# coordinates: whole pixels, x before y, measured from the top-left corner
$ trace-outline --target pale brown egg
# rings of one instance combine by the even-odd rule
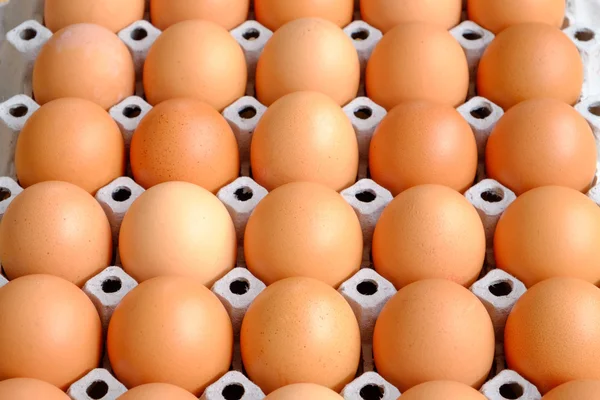
[[[359,326],[351,307],[337,291],[324,283],[314,279],[296,277],[279,281],[271,285],[258,295],[247,311],[242,324],[240,337],[242,359],[249,378],[267,394],[281,387],[295,383],[312,383],[321,385],[338,392],[356,376],[361,350]]]
[[[523,23],[536,22],[548,24],[558,28],[562,27],[565,11],[565,0],[505,0],[500,2],[492,0],[467,0],[468,19],[473,21],[488,30],[496,34],[510,26]]]
[[[0,382],[0,400],[26,400],[30,399],[57,400],[70,400],[70,398],[62,391],[55,386],[40,380],[28,378],[12,378]]]
[[[132,137],[130,158],[132,171],[136,182],[145,188],[164,182],[173,181],[183,181],[193,183],[215,193],[222,187],[236,179],[239,172],[239,153],[236,139],[231,128],[223,116],[208,104],[188,97],[187,99],[170,99],[157,105],[141,120]]]
[[[462,0],[360,0],[360,6],[361,16],[363,20],[385,33],[398,25],[411,22],[423,22],[436,24],[445,29],[449,29],[457,25],[460,21],[462,9]]]
[[[103,108],[88,100],[73,98],[62,98],[46,103],[31,115],[18,136],[15,155],[16,173],[21,187],[27,187],[43,181],[64,181],[72,183],[93,194],[101,188],[125,173],[125,148],[122,134],[117,124]]]
[[[126,295],[115,310],[109,324],[107,339],[107,349],[113,371],[119,380],[129,389],[144,384],[160,382],[173,384],[199,396],[207,386],[217,380],[228,371],[231,363],[233,350],[233,330],[229,316],[219,299],[208,289],[198,282],[187,278],[186,277],[159,277],[143,282]],[[147,388],[139,391],[146,394],[151,390]],[[160,398],[173,398],[168,396]]]
[[[562,400],[585,399],[595,399],[600,398],[600,380],[575,380],[563,384],[549,391],[543,398],[543,400]]]
[[[197,400],[197,398],[189,392],[175,385],[164,383],[149,383],[132,388],[122,395],[118,397],[118,400]]]
[[[328,388],[316,384],[308,383],[298,383],[282,387],[270,393],[264,400],[304,400],[308,399],[315,400],[342,400],[343,398],[339,394]]]
[[[561,277],[549,279],[539,283],[528,289],[516,303],[507,320],[504,337],[505,357],[509,368],[516,371],[536,386],[542,394],[565,382],[581,379],[600,379],[600,365],[597,361],[600,356],[600,290],[592,284],[578,279]],[[574,400],[579,397],[569,397]]]
[[[245,231],[244,244],[245,259],[249,270],[267,285],[285,278],[300,276],[318,279],[336,288],[359,270],[362,256],[362,233],[359,221],[354,211],[340,194],[320,184],[304,182],[298,182],[281,186],[268,194],[258,205],[250,217]]]
[[[236,259],[236,235],[234,226],[230,216],[224,205],[210,192],[194,184],[183,182],[167,182],[152,187],[135,200],[123,219],[119,237],[119,252],[121,261],[126,272],[139,282],[158,276],[167,275],[184,276],[209,287],[234,267]]]
[[[494,240],[494,250],[497,267],[504,270],[519,279],[528,287],[542,280],[559,276],[579,278],[595,284],[600,284],[600,210],[594,202],[582,193],[569,188],[554,186],[547,186],[530,190],[520,196],[509,206],[500,219],[496,228]]]
[[[469,73],[466,57],[462,48],[453,36],[444,28],[428,23],[409,23],[400,25],[386,33],[374,50],[368,62],[366,70],[366,90],[369,97],[378,104],[389,110],[402,102],[410,100],[427,100],[455,107],[463,103],[466,99],[469,82]]]
[[[284,184],[299,181],[307,181],[321,183],[337,191],[347,188],[356,181],[359,154],[356,134],[349,119],[338,104],[329,97],[319,92],[296,92],[283,96],[269,107],[259,122],[252,136],[251,151],[251,163],[253,178],[269,191]]]
[[[10,279],[32,274],[46,274],[55,275],[72,282],[81,287],[88,280],[110,265],[112,257],[112,245],[111,228],[102,207],[89,193],[74,185],[65,182],[47,181],[31,186],[15,197],[3,217],[0,226],[0,257],[5,274]]]
[[[44,23],[53,33],[67,26],[82,23],[90,23],[103,26],[115,33],[127,27],[134,22],[144,18],[145,0],[91,0],[83,1],[61,0],[45,0],[44,5]]]
[[[396,197],[384,210],[374,230],[372,254],[375,269],[398,289],[418,280],[433,278],[442,278],[451,280],[463,286],[470,286],[477,278],[482,268],[485,256],[485,234],[482,222],[475,208],[459,193],[449,188],[438,185],[420,185],[407,190]]]
[[[537,98],[524,101],[511,108],[500,119],[488,139],[486,150],[486,170],[489,177],[498,181],[519,195],[535,187],[554,185],[570,187],[576,190],[586,192],[590,187],[595,175],[597,158],[595,140],[592,130],[583,116],[572,107],[556,99]]]
[[[191,20],[205,20],[213,22],[221,26],[227,30],[231,30],[241,24],[247,19],[250,6],[250,0],[150,0],[150,15],[152,24],[163,31],[172,25],[182,21]]]
[[[478,94],[494,102],[505,110],[524,100],[541,97],[553,98],[572,105],[578,100],[583,82],[583,64],[575,44],[559,29],[543,23],[526,23],[509,27],[496,36],[484,53],[479,64],[477,76],[477,86]]]
[[[454,400],[486,400],[486,397],[472,387],[459,382],[449,381],[429,381],[413,387],[407,391],[402,393],[402,400],[431,400],[435,399]]]
[[[259,101],[268,106],[284,95],[298,91],[314,91],[321,92],[329,96],[340,105],[344,105],[356,97],[360,78],[360,66],[357,52],[350,38],[334,23],[318,18],[303,18],[289,22],[276,31],[265,46],[258,61],[256,73],[256,94]]]
[[[155,105],[165,100],[180,97],[189,97],[204,101],[220,111],[244,95],[247,81],[247,71],[244,53],[239,45],[227,30],[213,22],[200,20],[192,20],[178,23],[165,30],[157,39],[149,50],[143,69],[143,82],[146,98],[150,104]]]
[[[377,128],[370,143],[369,166],[372,179],[389,190],[395,195],[413,186],[424,184],[438,184],[447,186],[462,193],[473,185],[477,169],[477,146],[473,132],[464,118],[452,106],[420,100],[404,102],[395,107],[386,115]]]
[[[299,0],[291,1],[269,0],[254,0],[254,9],[257,21],[271,30],[275,31],[285,24],[293,20],[303,18],[320,18],[328,20],[342,28],[352,21],[354,9],[354,0],[330,0],[326,1],[318,0]]]
[[[85,293],[68,281],[49,275],[29,275],[12,280],[0,289],[0,319],[3,327],[0,331],[0,380],[21,377],[40,379],[65,390],[74,382],[99,365],[103,347],[101,322],[95,307]]]
[[[96,103],[106,110],[134,93],[135,81],[135,74],[132,56],[123,42],[112,32],[106,28],[92,24],[77,24],[66,27],[57,32],[47,41],[38,54],[34,65],[32,83],[35,100],[42,105],[57,98],[72,97],[87,99]]]

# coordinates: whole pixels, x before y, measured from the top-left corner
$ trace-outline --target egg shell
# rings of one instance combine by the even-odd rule
[[[177,386],[164,383],[150,383],[136,387],[128,391],[124,394],[117,398],[120,400],[162,400],[166,399],[173,400],[197,400],[197,398],[189,392]]]
[[[159,29],[164,30],[173,25],[179,22],[189,20],[205,20],[213,22],[221,26],[227,30],[231,30],[242,23],[247,19],[250,6],[250,0],[205,0],[201,1],[193,0],[152,0],[150,3],[150,16],[152,24]]]
[[[314,18],[321,18],[332,22],[340,27],[343,27],[352,21],[354,9],[354,0],[336,0],[324,2],[320,0],[302,0],[290,2],[282,2],[278,0],[254,0],[254,9],[257,21],[271,30],[275,31],[288,22],[296,19],[313,17]]]
[[[381,30],[385,33],[398,25],[411,22],[422,22],[433,23],[445,29],[449,29],[456,25],[460,22],[462,9],[462,0],[444,0],[440,1],[422,0],[360,0],[360,10],[362,19],[371,25]]]
[[[450,381],[429,381],[413,387],[407,391],[402,393],[403,400],[427,400],[436,399],[457,400],[487,400],[484,396],[476,390],[469,386],[462,383]]]
[[[543,400],[559,400],[582,399],[592,399],[600,397],[600,381],[596,380],[575,380],[561,385],[548,392],[543,398]]]
[[[600,290],[592,284],[578,279],[560,277],[548,279],[531,287],[517,302],[507,320],[504,337],[506,360],[509,368],[518,372],[534,384],[544,394],[555,387],[569,381],[581,379],[600,379],[600,367],[596,361],[600,355],[600,341],[598,331],[600,324]]]
[[[55,386],[40,380],[28,378],[12,378],[0,382],[0,399],[6,400],[15,399],[33,399],[56,400],[69,400],[69,397],[63,392]]]
[[[319,385],[308,383],[298,383],[282,387],[270,393],[264,400],[303,400],[307,399],[322,400],[342,400],[342,397],[331,389]]]

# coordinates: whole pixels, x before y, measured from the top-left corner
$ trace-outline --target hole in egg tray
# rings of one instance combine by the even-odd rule
[[[512,400],[519,399],[524,393],[523,389],[520,384],[514,382],[510,382],[512,383],[507,383],[502,385],[499,389],[499,393],[503,398]]]
[[[16,118],[19,118],[25,116],[28,112],[28,107],[22,104],[12,106],[9,110],[10,115]]]
[[[142,110],[139,106],[135,105],[131,105],[126,107],[123,109],[123,115],[128,118],[134,118],[140,115]]]
[[[239,188],[234,192],[234,194],[237,200],[244,202],[250,200],[253,196],[253,192],[251,188],[246,186]]]
[[[480,33],[475,31],[467,30],[462,34],[463,38],[467,39],[472,41],[481,39],[484,36]]]
[[[112,193],[112,199],[117,202],[122,202],[126,201],[131,197],[132,193],[130,189],[126,187],[117,187]]]
[[[130,35],[131,39],[138,41],[142,40],[148,36],[148,32],[143,28],[137,28],[133,30]]]
[[[367,400],[378,400],[382,399],[385,393],[384,388],[380,386],[373,384],[369,384],[362,387],[359,393],[362,399]]]
[[[377,282],[370,280],[365,280],[363,281],[357,285],[357,291],[361,294],[366,296],[370,296],[375,294],[378,290],[378,286]]]
[[[367,40],[370,35],[369,31],[365,29],[360,29],[353,32],[352,31],[351,38],[354,40],[358,41],[362,41]]]
[[[238,279],[232,282],[231,281],[229,288],[232,293],[238,295],[243,295],[249,291],[249,289],[250,285],[248,281],[244,279]]]
[[[501,297],[509,295],[512,291],[513,290],[512,285],[510,281],[501,281],[493,284],[488,287],[489,292],[495,296],[497,297]]]
[[[99,380],[91,383],[89,387],[87,388],[86,392],[89,397],[96,400],[101,399],[108,393],[108,386],[106,382]]]
[[[491,115],[492,111],[490,107],[483,105],[485,106],[480,106],[475,108],[470,111],[470,115],[475,118],[478,119],[484,119]]]
[[[504,197],[504,195],[502,191],[498,189],[491,189],[483,192],[480,196],[484,201],[491,203],[496,203],[502,201]]]
[[[7,188],[0,187],[0,202],[8,199],[11,195],[11,191]]]
[[[371,109],[371,108],[363,106],[354,111],[354,116],[360,119],[365,120],[371,117],[373,113]]]
[[[377,197],[375,192],[371,190],[365,190],[355,194],[356,199],[364,203],[368,203],[373,202],[376,198]]]
[[[122,287],[122,282],[120,278],[116,277],[109,277],[109,278],[105,280],[102,284],[102,289],[104,293],[115,293],[119,291]]]
[[[588,108],[588,111],[592,114],[596,116],[600,116],[600,102],[596,103],[591,104]]]
[[[595,35],[594,32],[589,29],[581,29],[575,32],[575,38],[579,41],[586,42],[594,39]]]
[[[246,106],[239,111],[238,114],[242,119],[250,119],[254,118],[257,114],[257,111],[255,107],[251,106]]]
[[[251,28],[244,32],[242,36],[245,39],[251,41],[253,41],[259,38],[260,37],[260,33],[257,29]]]
[[[223,389],[222,394],[223,398],[226,400],[241,400],[245,393],[245,391],[244,387],[240,384],[229,384]]]
[[[37,32],[35,29],[31,28],[27,28],[23,30],[22,30],[19,35],[22,40],[28,41],[33,39],[37,36]]]

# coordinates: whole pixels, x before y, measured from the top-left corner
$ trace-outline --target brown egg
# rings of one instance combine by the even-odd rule
[[[462,7],[462,0],[438,0],[434,1],[430,0],[404,0],[400,1],[396,0],[360,0],[361,17],[366,22],[385,33],[398,25],[413,22],[423,22],[436,24],[445,29],[450,29],[460,22]]]
[[[548,186],[530,190],[517,198],[508,208],[499,220],[494,236],[494,249],[497,267],[504,270],[519,279],[528,287],[542,280],[558,276],[565,276],[583,279],[595,284],[600,284],[600,209],[591,199],[579,192],[569,188],[554,186]]]
[[[467,289],[451,281],[439,279],[429,279],[413,283],[399,290],[387,303],[382,310],[375,325],[373,341],[373,350],[376,367],[379,373],[402,392],[424,382],[435,380],[451,380],[479,388],[487,378],[493,362],[495,345],[493,324],[482,302]]]
[[[114,373],[121,382],[129,388],[149,383],[161,382],[176,385],[198,396],[202,393],[207,386],[215,381],[228,371],[231,363],[233,350],[233,330],[229,316],[219,299],[209,290],[198,282],[182,277],[159,277],[143,282],[126,295],[115,310],[109,324],[107,339],[107,350]],[[144,388],[141,393],[157,392]],[[173,398],[166,395],[160,398]]]
[[[319,184],[304,182],[297,182],[282,186],[269,193],[258,205],[250,217],[245,231],[244,248],[246,262],[249,270],[267,285],[285,278],[300,276],[318,279],[336,288],[359,270],[362,256],[362,233],[359,221],[354,211],[339,193]]]
[[[337,191],[347,188],[356,181],[359,154],[356,134],[350,121],[338,104],[329,97],[319,92],[296,92],[283,96],[269,107],[259,122],[253,134],[251,146],[251,164],[254,179],[269,191],[289,182],[308,181],[321,183]]]
[[[183,181],[193,183],[215,193],[222,187],[236,179],[239,172],[239,155],[237,141],[231,128],[223,116],[208,104],[194,99],[169,99],[154,107],[141,121],[134,133],[131,144],[131,166],[136,182],[146,188],[168,181]]]
[[[64,98],[51,101],[35,111],[27,121],[18,137],[15,156],[16,173],[21,186],[27,187],[40,182],[53,180],[70,182],[93,194],[98,190],[125,173],[125,148],[122,134],[117,124],[103,108],[88,100],[73,98]]]
[[[476,175],[478,155],[474,134],[465,119],[452,106],[426,101],[407,101],[393,108],[379,124],[371,140],[369,158],[369,166],[372,179],[389,190],[395,195],[413,186],[430,183],[448,186],[462,193],[472,186]]]
[[[321,385],[338,392],[355,377],[359,362],[361,349],[359,328],[355,315],[346,300],[333,288],[315,279],[295,277],[282,280],[271,285],[258,295],[248,310],[242,323],[240,340],[243,363],[249,378],[267,394],[281,387],[295,383],[312,383]]]
[[[561,277],[546,280],[535,285],[522,295],[513,308],[507,320],[504,337],[505,356],[509,368],[516,371],[535,385],[544,394],[555,387],[571,380],[586,379],[600,379],[600,365],[597,361],[600,356],[600,290],[590,283],[578,279]],[[574,400],[579,397],[569,397]]]
[[[477,278],[482,268],[485,256],[485,234],[482,222],[475,208],[459,193],[449,188],[438,185],[424,185],[414,187],[398,195],[384,210],[375,228],[372,246],[372,255],[375,268],[378,272],[393,283],[396,288],[400,288],[418,280],[433,278],[442,278],[451,280],[463,286],[470,286]]]
[[[473,21],[486,29],[491,31],[496,34],[510,26],[523,23],[536,22],[548,24],[558,28],[562,27],[565,11],[565,0],[507,0],[499,2],[491,0],[467,0],[468,19]]]
[[[67,26],[82,23],[90,23],[103,26],[115,33],[125,28],[136,21],[144,18],[145,0],[99,0],[83,1],[61,0],[46,0],[44,3],[44,23],[53,33]]]
[[[422,23],[409,23],[400,25],[386,33],[374,50],[368,62],[366,70],[366,88],[368,96],[378,104],[389,110],[402,102],[410,100],[427,100],[456,107],[466,100],[469,82],[469,73],[466,57],[463,50],[456,40],[447,30],[434,24]]]
[[[250,6],[250,0],[152,0],[150,3],[150,14],[152,24],[163,31],[172,25],[182,21],[199,19],[213,22],[221,26],[227,30],[231,30],[241,24],[247,19]]]
[[[344,27],[352,21],[354,9],[354,0],[331,0],[327,1],[317,0],[300,0],[283,2],[279,0],[254,0],[254,7],[257,21],[271,30],[275,31],[285,24],[293,20],[304,18],[321,18],[332,22],[340,27]]]
[[[583,82],[583,65],[576,46],[562,31],[552,26],[540,23],[528,23],[511,26],[498,34],[483,54],[478,68],[477,79],[478,94],[492,101],[506,110],[518,103],[528,99],[539,97],[553,98],[572,105],[578,100]]]
[[[55,275],[70,281],[81,287],[86,281],[100,272],[110,264],[112,257],[112,241],[110,225],[100,204],[88,193],[76,186],[65,182],[48,181],[31,186],[18,195],[9,206],[0,225],[0,257],[5,274],[10,279],[32,274],[46,274]]]
[[[236,234],[232,220],[224,205],[211,193],[201,187],[185,182],[167,182],[155,186],[143,193],[131,206],[124,218],[120,229],[119,244],[120,259],[126,272],[139,282],[158,276],[167,275],[185,276],[209,287],[233,268],[236,260]]]
[[[102,328],[100,319],[94,306],[84,292],[68,281],[49,275],[31,275],[15,279],[0,289],[0,320],[3,327],[0,332],[0,380],[19,377],[40,379],[65,390],[74,382],[99,365],[102,354]]]
[[[193,20],[178,23],[165,30],[154,43],[150,49],[144,64],[143,81],[146,98],[150,104],[155,105],[165,100],[180,97],[191,97],[206,102],[220,111],[243,95],[246,89],[247,73],[245,57],[241,48],[227,30],[211,21]]]
[[[309,383],[298,383],[282,387],[270,393],[264,400],[304,400],[308,399],[315,400],[341,400],[344,398],[332,390],[323,386]]]
[[[454,400],[486,400],[486,397],[476,390],[469,386],[462,383],[451,381],[429,381],[413,387],[407,391],[402,393],[402,400],[431,400],[435,399]]]
[[[135,387],[129,390],[124,394],[118,397],[118,400],[193,400],[197,400],[197,398],[189,392],[175,385],[164,383],[150,383]]]
[[[256,79],[256,94],[259,101],[268,106],[284,95],[298,91],[319,91],[329,96],[340,105],[344,105],[356,97],[360,78],[360,66],[357,52],[350,38],[337,26],[332,22],[318,18],[303,18],[289,22],[276,31],[266,44],[257,64]]]
[[[134,66],[131,54],[123,42],[111,31],[98,25],[90,24],[77,24],[66,27],[57,32],[47,41],[38,54],[34,65],[32,83],[35,100],[42,105],[57,98],[74,97],[90,100],[107,109],[118,103],[127,97],[134,94],[135,78]]]
[[[519,195],[533,188],[548,185],[567,186],[585,193],[590,187],[595,175],[597,158],[595,140],[592,130],[583,116],[572,107],[556,99],[537,98],[524,101],[507,111],[498,122],[488,140],[486,150],[486,168],[488,176],[500,182]]]
[[[585,399],[596,399],[600,397],[600,381],[586,380],[577,380],[565,383],[555,388],[546,394],[543,398],[543,400],[562,400]]]
[[[15,378],[6,380],[0,382],[0,400],[25,400],[29,399],[58,400],[71,400],[66,394],[56,387],[46,382],[35,379],[27,378]]]

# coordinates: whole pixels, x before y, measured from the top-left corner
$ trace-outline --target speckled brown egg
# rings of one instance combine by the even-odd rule
[[[504,270],[519,279],[528,287],[542,280],[558,276],[567,276],[583,279],[595,284],[600,284],[600,210],[594,202],[582,193],[569,188],[554,186],[547,186],[530,190],[520,196],[509,206],[500,219],[496,228],[494,240],[494,250],[497,267]]]
[[[118,400],[197,400],[197,398],[189,392],[175,385],[164,383],[151,383],[147,384],[141,385],[129,390],[118,398]]]
[[[4,400],[33,399],[56,400],[69,400],[70,398],[62,391],[55,386],[40,380],[28,378],[12,378],[0,382],[0,399]]]
[[[434,399],[455,400],[486,400],[486,397],[472,387],[459,382],[449,381],[429,381],[413,387],[407,391],[402,393],[402,400],[430,400]]]
[[[0,380],[21,377],[40,379],[65,390],[74,382],[99,365],[102,355],[102,325],[96,309],[84,292],[70,282],[51,275],[29,275],[12,280],[0,289],[0,321],[3,327],[0,331]],[[45,396],[32,398],[49,399]],[[3,390],[0,382],[0,395]],[[31,390],[36,389],[30,384]]]
[[[284,185],[272,191],[259,203],[250,217],[245,231],[244,242],[245,259],[249,270],[267,285],[287,277],[302,276],[318,279],[336,288],[359,269],[362,256],[362,233],[359,221],[354,211],[340,194],[320,184],[305,182],[297,182]]]
[[[150,104],[155,105],[170,98],[189,97],[204,101],[220,111],[245,94],[247,78],[246,60],[242,49],[227,30],[213,22],[201,20],[192,20],[177,23],[166,30],[160,35],[149,50],[143,69],[143,82],[146,99]]]
[[[475,208],[459,193],[449,188],[438,185],[420,185],[407,190],[396,197],[384,210],[374,230],[372,253],[375,269],[399,289],[415,281],[430,278],[442,278],[451,280],[461,285],[470,286],[477,278],[482,268],[485,255],[485,234],[482,222]]]
[[[246,372],[251,380],[255,383],[267,394],[281,387],[295,383],[312,383],[322,385],[338,392],[355,377],[359,363],[361,347],[359,326],[355,316],[348,303],[337,291],[326,284],[311,278],[300,278],[296,277],[279,281],[271,285],[258,295],[247,311],[242,324],[240,341],[242,358]]]
[[[251,151],[251,163],[253,178],[268,191],[290,182],[307,181],[321,183],[337,191],[344,189],[352,185],[356,180],[359,156],[356,135],[351,122],[337,103],[327,96],[318,92],[296,92],[284,96],[270,106],[260,120],[252,136]]]
[[[442,27],[428,23],[408,23],[400,25],[386,33],[374,50],[368,62],[366,70],[366,90],[369,97],[378,104],[389,110],[402,102],[410,100],[427,100],[456,107],[466,100],[469,82],[469,73],[466,57],[462,48],[453,36]]]
[[[597,361],[600,355],[600,290],[592,284],[578,279],[568,278],[552,278],[536,284],[521,296],[512,310],[507,320],[504,337],[505,357],[509,368],[516,371],[535,385],[542,394],[568,381],[582,379],[600,379],[600,366]]]
[[[3,217],[0,226],[0,257],[5,274],[10,279],[32,274],[48,274],[58,276],[81,286],[89,279],[110,265],[112,256],[112,241],[110,225],[101,206],[89,193],[71,183],[52,181],[47,181],[30,186],[14,198]]]
[[[426,101],[407,101],[395,107],[386,115],[377,128],[370,143],[369,166],[372,179],[389,190],[395,195],[411,187],[422,184],[438,184],[447,186],[460,192],[464,192],[473,185],[477,169],[477,146],[473,132],[464,118],[452,106]]]
[[[126,272],[139,282],[158,276],[167,275],[183,276],[201,283],[209,287],[234,267],[236,259],[236,235],[234,225],[226,208],[212,193],[194,184],[183,182],[167,182],[152,187],[135,200],[125,215],[120,229],[119,242],[119,252],[121,261]]]
[[[125,148],[122,134],[117,124],[103,108],[88,100],[73,98],[62,98],[45,104],[31,115],[18,136],[15,155],[16,173],[21,186],[27,187],[40,182],[53,180],[70,182],[93,194],[98,190],[125,173]]]
[[[579,97],[583,82],[583,64],[575,44],[560,30],[547,24],[537,23],[527,23],[511,26],[498,34],[483,54],[478,68],[477,79],[478,94],[492,101],[506,110],[518,103],[528,99],[543,97],[556,99],[571,105],[575,103]]]
[[[360,0],[360,6],[361,16],[363,20],[385,33],[398,25],[411,22],[424,22],[433,23],[445,29],[450,29],[460,22],[462,8],[462,4],[461,0],[366,0]]]
[[[193,183],[215,193],[222,187],[236,179],[239,172],[239,155],[237,142],[232,130],[224,117],[208,104],[194,99],[189,98],[167,100],[157,105],[143,118],[133,134],[131,145],[131,166],[135,181],[145,188],[164,182],[173,181],[183,181]]]
[[[112,368],[119,381],[129,388],[145,384],[159,382],[173,384],[199,396],[207,386],[217,380],[228,371],[231,363],[233,350],[233,330],[229,316],[219,299],[209,290],[198,282],[182,277],[156,277],[143,282],[126,295],[115,310],[110,321],[107,336],[107,349]],[[174,398],[169,395],[161,398]],[[146,387],[142,392],[149,392]]]
[[[150,0],[150,14],[152,24],[159,29],[164,30],[176,23],[188,20],[205,20],[214,22],[221,26],[227,30],[231,30],[241,24],[247,19],[250,6],[250,0]]]
[[[543,400],[561,400],[584,399],[594,399],[600,396],[600,380],[575,380],[563,384],[549,391],[543,398]]]
[[[259,101],[268,106],[284,95],[298,91],[314,91],[321,92],[329,96],[340,105],[344,105],[356,97],[360,78],[360,66],[357,52],[350,38],[334,23],[318,18],[303,18],[289,22],[276,31],[265,46],[258,61],[256,73],[256,94]]]
[[[303,400],[307,399],[318,400],[342,400],[343,398],[339,394],[328,388],[319,385],[308,383],[298,383],[282,387],[270,393],[264,400]]]
[[[449,280],[435,279],[428,279],[413,283],[399,290],[384,306],[377,320],[374,331],[373,344],[374,358],[378,373],[403,392],[421,383],[436,380],[449,380],[463,383],[478,389],[486,380],[493,362],[495,345],[493,325],[488,313],[478,298],[467,289]]]
[[[83,1],[61,0],[44,0],[44,23],[53,33],[67,26],[80,23],[91,23],[103,26],[115,33],[127,27],[134,22],[144,18],[145,0],[99,0]]]
[[[57,98],[74,97],[90,100],[107,109],[134,94],[135,80],[134,66],[131,54],[125,45],[113,32],[101,26],[92,24],[75,24],[62,29],[54,34],[41,49],[34,64],[32,83],[35,100],[42,105]]]
[[[519,103],[502,116],[489,137],[486,149],[486,170],[489,177],[498,181],[519,195],[535,187],[554,185],[570,187],[576,190],[586,192],[590,187],[595,175],[597,158],[595,140],[592,130],[583,116],[572,107],[558,100],[538,98]]]
[[[507,0],[499,2],[491,0],[467,0],[468,19],[473,21],[488,30],[496,34],[510,26],[523,23],[533,22],[544,23],[559,28],[562,26],[565,12],[565,0]]]
[[[342,28],[352,21],[354,9],[354,0],[330,0],[326,1],[318,0],[302,0],[290,1],[270,0],[254,0],[254,9],[257,21],[274,32],[286,23],[296,19],[313,17],[328,20]]]

